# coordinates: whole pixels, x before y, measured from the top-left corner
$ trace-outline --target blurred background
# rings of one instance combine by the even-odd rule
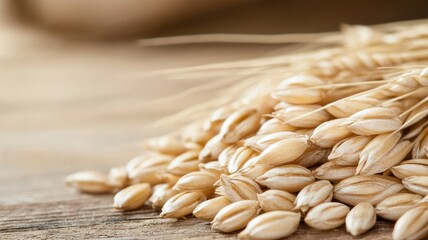
[[[16,177],[14,170],[18,169],[23,175],[44,172],[54,173],[62,175],[83,168],[98,168],[107,169],[111,166],[124,163],[140,151],[137,141],[169,130],[167,126],[162,128],[149,127],[155,120],[215,95],[209,93],[193,94],[191,98],[174,98],[172,103],[161,99],[187,90],[196,85],[219,79],[173,79],[166,77],[143,77],[144,73],[155,70],[190,66],[265,56],[273,53],[283,45],[243,44],[201,44],[152,47],[143,47],[136,41],[143,38],[208,33],[242,33],[267,34],[336,31],[341,23],[356,24],[371,24],[424,18],[428,17],[428,2],[423,0],[392,1],[372,0],[349,1],[331,0],[320,1],[310,0],[219,0],[213,1],[185,0],[0,0],[0,161],[5,167],[0,169],[0,181]],[[0,185],[0,190],[5,189],[7,185]]]

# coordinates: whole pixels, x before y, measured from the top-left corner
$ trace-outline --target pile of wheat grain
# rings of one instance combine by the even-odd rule
[[[222,101],[220,108],[176,133],[148,140],[145,145],[147,151],[132,160],[125,166],[112,168],[108,175],[92,171],[79,172],[67,177],[67,182],[82,191],[91,193],[116,192],[114,207],[123,210],[134,210],[149,202],[156,209],[161,209],[161,218],[182,218],[191,214],[204,221],[211,221],[212,229],[223,232],[233,232],[244,229],[238,236],[247,239],[279,239],[293,234],[302,220],[311,227],[321,230],[335,229],[346,223],[347,232],[355,236],[367,232],[375,225],[377,217],[396,222],[392,235],[394,239],[422,239],[428,236],[428,69],[423,61],[428,60],[428,23],[409,25],[389,25],[378,28],[359,26],[347,26],[341,35],[329,35],[329,46],[321,49],[310,49],[270,58],[240,62],[231,65],[207,66],[201,70],[220,68],[228,74],[257,75],[227,94],[225,98],[234,95],[233,101]],[[323,37],[314,42],[323,42]]]

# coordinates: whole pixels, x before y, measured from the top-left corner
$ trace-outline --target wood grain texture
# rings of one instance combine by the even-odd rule
[[[148,124],[161,116],[172,113],[173,109],[163,109],[145,104],[148,100],[180,91],[194,85],[195,81],[166,81],[129,77],[130,73],[176,66],[184,66],[258,56],[272,48],[266,47],[243,46],[189,47],[141,49],[132,44],[94,45],[54,40],[44,35],[14,26],[14,28],[1,28],[0,37],[6,40],[1,57],[0,74],[0,239],[226,239],[237,239],[234,234],[222,234],[211,231],[209,225],[196,219],[179,220],[160,219],[155,212],[147,208],[131,212],[121,212],[112,208],[112,195],[94,195],[81,194],[67,188],[64,183],[64,177],[72,172],[85,169],[106,171],[112,166],[123,164],[142,150],[135,141],[167,130],[147,128]],[[290,239],[355,239],[345,233],[344,228],[322,232],[311,229],[303,225]],[[392,224],[381,221],[370,232],[358,239],[390,239]],[[179,100],[183,107],[192,103]]]

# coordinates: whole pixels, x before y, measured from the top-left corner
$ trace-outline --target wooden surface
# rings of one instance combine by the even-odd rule
[[[251,46],[204,46],[145,49],[138,48],[133,43],[103,44],[78,43],[60,40],[54,40],[50,37],[18,26],[12,28],[2,28],[0,48],[4,49],[0,58],[0,239],[102,239],[106,238],[127,239],[234,239],[235,235],[225,235],[211,231],[209,225],[195,219],[177,221],[158,218],[157,214],[148,208],[125,213],[112,209],[112,195],[93,196],[78,193],[65,187],[64,177],[72,172],[85,169],[107,170],[112,166],[124,164],[141,150],[135,142],[145,137],[166,131],[162,129],[147,128],[150,123],[161,116],[171,113],[174,109],[147,104],[147,100],[183,91],[196,83],[191,81],[168,81],[160,79],[142,79],[133,74],[141,71],[214,62],[260,56],[273,47]],[[343,229],[321,232],[303,226],[289,239],[353,239]],[[391,223],[380,222],[374,229],[359,239],[390,239]],[[176,108],[184,107],[190,101],[176,101]]]

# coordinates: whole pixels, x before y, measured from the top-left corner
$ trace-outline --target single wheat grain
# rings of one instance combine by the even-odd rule
[[[162,208],[162,213],[161,211],[160,217],[167,218],[181,218],[192,213],[198,204],[205,200],[206,196],[201,192],[182,192],[172,197],[166,202]]]
[[[306,224],[318,230],[326,230],[333,229],[339,227],[345,223],[345,219],[350,209],[349,207],[341,203],[337,202],[327,202],[316,206],[309,211],[304,220]]]
[[[294,209],[295,207],[294,202],[296,197],[292,194],[285,191],[271,189],[266,191],[261,194],[258,194],[258,200],[261,207],[265,212],[276,211],[290,211]]]
[[[269,188],[281,190],[289,192],[297,192],[304,188],[307,185],[315,181],[315,179],[310,170],[307,169],[298,165],[285,165],[283,166],[274,168],[268,171],[264,174],[256,179],[256,183],[257,182]]]
[[[354,206],[361,202],[368,202],[374,205],[378,204],[386,198],[395,194],[399,192],[405,188],[396,178],[390,177],[374,175],[375,176],[354,176],[343,180],[337,184],[334,188],[334,198],[339,201]]]
[[[82,172],[77,172],[66,177],[66,183],[71,186],[83,192],[90,193],[106,193],[110,192],[114,190],[113,186],[109,185],[109,181],[108,176],[103,173],[94,171],[80,171]]]
[[[399,218],[394,227],[392,235],[394,240],[412,240],[425,239],[428,235],[428,207],[421,207],[413,208],[405,213]]]
[[[220,210],[211,223],[212,225],[212,229],[223,232],[232,232],[246,227],[251,220],[258,215],[260,211],[260,207],[257,201],[253,200],[245,200],[241,201],[235,202],[226,206]]]
[[[256,217],[250,221],[245,229],[238,235],[240,238],[247,239],[261,240],[266,239],[282,239],[292,234],[297,230],[300,220],[300,214],[298,213],[287,211],[273,211],[271,212],[265,213]]]
[[[193,215],[199,219],[207,221],[212,221],[221,209],[230,204],[232,203],[229,199],[224,196],[220,196],[215,198],[207,200],[201,203],[194,209],[193,214]]]
[[[304,213],[308,211],[309,209],[314,207],[324,202],[330,202],[333,197],[333,186],[330,182],[325,180],[320,180],[322,181],[317,181],[304,187],[298,194],[294,202],[295,204],[295,209],[298,209]]]
[[[261,193],[262,191],[256,182],[252,180],[242,176],[238,175],[233,176],[221,175],[220,182],[222,187],[222,191],[227,198],[233,202],[244,200],[257,200],[257,194]]]
[[[374,207],[370,203],[366,202],[362,202],[353,207],[346,217],[346,229],[351,235],[356,236],[363,234],[369,230],[375,225],[376,221],[376,213]]]
[[[388,220],[393,221],[397,221],[404,213],[413,208],[417,205],[420,200],[422,200],[422,196],[416,194],[408,193],[398,193],[385,199],[376,205],[376,213],[381,217]]]
[[[145,183],[141,183],[139,184],[135,184],[123,189],[114,196],[114,202],[113,206],[118,209],[123,210],[134,210],[139,208],[142,207],[149,198],[151,194],[151,191],[150,184]]]

